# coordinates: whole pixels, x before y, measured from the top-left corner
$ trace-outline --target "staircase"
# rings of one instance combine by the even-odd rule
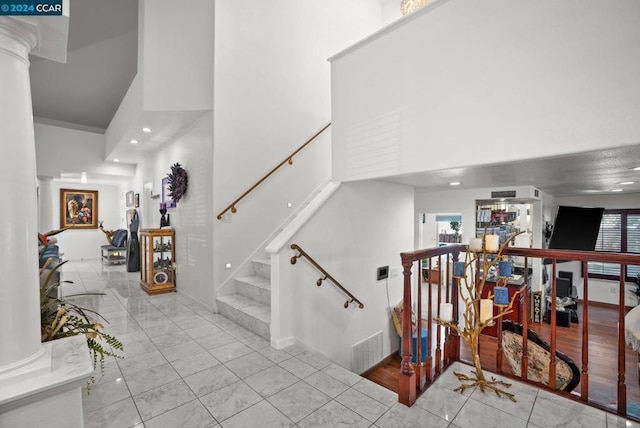
[[[271,293],[270,266],[270,259],[252,261],[254,275],[234,279],[236,294],[221,296],[216,299],[219,313],[264,338],[270,341],[270,331],[271,309],[270,305]]]

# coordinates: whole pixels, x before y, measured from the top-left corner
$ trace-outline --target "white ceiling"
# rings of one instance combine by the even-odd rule
[[[137,71],[137,50],[138,2],[134,0],[70,0],[70,12],[67,62],[63,64],[31,56],[30,72],[32,91],[33,110],[36,121],[47,123],[63,122],[72,127],[104,133],[121,102]]]
[[[33,57],[30,69],[34,116],[38,122],[104,133],[137,72],[137,38],[138,2],[134,0],[71,0],[67,64],[61,64]],[[461,181],[459,188],[475,188],[531,185],[554,196],[582,195],[588,193],[608,193],[615,188],[622,188],[624,192],[640,192],[640,172],[629,169],[640,166],[640,142],[637,146],[570,156],[530,160],[515,163],[477,167],[465,167],[390,178],[385,180],[421,188],[437,190],[450,189],[449,181]],[[133,164],[144,156],[139,149],[129,150]],[[390,4],[401,0],[381,0],[383,7],[389,8]],[[127,162],[126,154],[117,153],[123,162]],[[625,181],[635,181],[632,185],[617,185]]]
[[[451,190],[450,182],[461,182],[455,189],[487,188],[531,185],[553,196],[570,196],[611,193],[615,189],[621,189],[625,193],[640,192],[640,170],[633,170],[634,167],[640,167],[640,145],[590,152],[568,156],[534,159],[511,163],[457,168],[393,177],[384,180],[430,190]],[[618,184],[630,181],[634,184]]]

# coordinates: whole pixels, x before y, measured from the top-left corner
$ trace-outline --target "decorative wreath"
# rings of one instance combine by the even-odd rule
[[[172,199],[177,204],[182,197],[186,194],[188,182],[188,178],[186,170],[183,169],[179,163],[177,163],[171,166],[171,173],[168,174],[169,184],[169,195]]]

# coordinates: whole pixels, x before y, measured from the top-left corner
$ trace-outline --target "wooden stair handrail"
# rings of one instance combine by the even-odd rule
[[[292,166],[293,162],[293,157],[297,154],[328,128],[332,124],[329,122],[321,129],[297,149],[287,157],[252,186],[247,190],[239,197],[235,200],[221,212],[217,215],[217,219],[221,220],[226,212],[230,210],[233,213],[237,213],[236,204],[240,201],[250,193],[276,171],[286,163]]]
[[[361,301],[357,299],[354,295],[347,290],[334,278],[324,269],[310,256],[296,244],[292,244],[291,249],[299,252],[298,256],[292,256],[290,260],[290,264],[295,264],[298,258],[303,257],[307,258],[310,263],[324,275],[324,278],[321,278],[316,281],[316,285],[320,287],[323,281],[328,279],[332,282],[344,293],[351,298],[344,303],[344,308],[347,309],[350,303],[357,303],[359,308],[363,309],[364,305]]]

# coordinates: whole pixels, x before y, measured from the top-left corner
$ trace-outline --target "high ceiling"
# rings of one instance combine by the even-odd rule
[[[137,46],[138,2],[134,0],[70,0],[71,6],[67,63],[62,64],[33,57],[30,69],[34,116],[37,122],[103,133],[110,123],[137,71]],[[640,166],[640,142],[637,146],[571,156],[532,160],[510,164],[459,168],[391,178],[387,180],[420,188],[439,190],[450,189],[449,182],[459,180],[462,184],[457,188],[501,187],[519,185],[531,185],[555,196],[607,193],[616,188],[622,188],[624,192],[640,192],[640,171],[634,171],[629,168]],[[397,0],[381,0],[384,9],[399,17],[399,1],[397,11],[389,6]],[[618,185],[619,182],[634,181],[629,185]]]
[[[46,123],[65,122],[67,126],[104,133],[137,72],[137,50],[138,2],[134,0],[70,0],[70,12],[67,62],[63,64],[31,56],[31,65],[30,70],[34,116],[37,121]]]

